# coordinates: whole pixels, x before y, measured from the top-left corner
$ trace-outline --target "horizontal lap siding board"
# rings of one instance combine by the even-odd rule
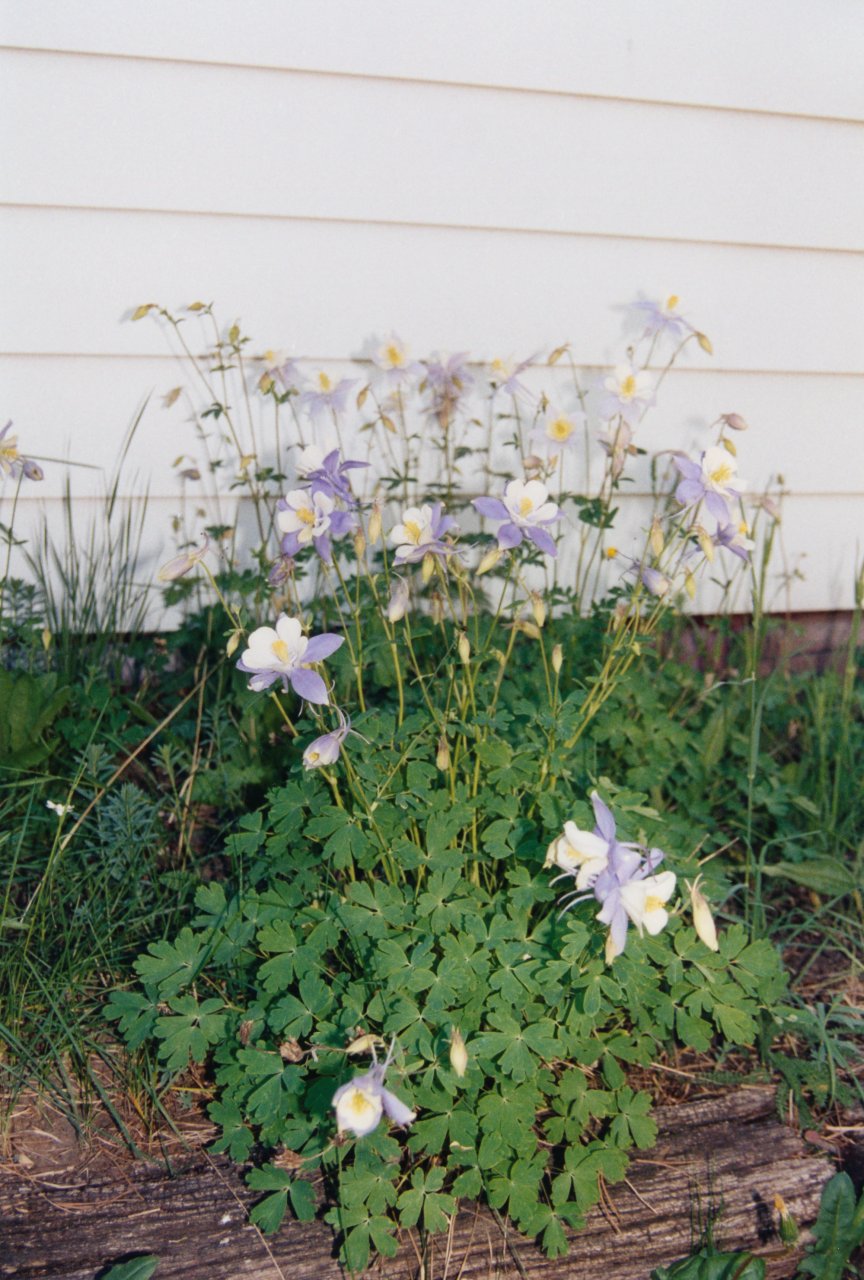
[[[156,325],[119,323],[139,302],[213,300],[226,324],[239,316],[258,350],[282,346],[338,372],[371,334],[397,329],[421,356],[436,348],[468,350],[478,359],[544,351],[569,339],[577,363],[597,369],[622,351],[622,305],[637,294],[681,293],[687,313],[712,337],[716,357],[695,351],[669,380],[645,428],[645,447],[692,446],[720,412],[741,411],[754,427],[739,443],[742,472],[756,491],[778,470],[790,491],[783,528],[790,566],[803,564],[807,581],[794,584],[794,608],[849,607],[856,541],[864,551],[864,128],[864,88],[850,61],[863,11],[798,3],[751,14],[751,5],[531,5],[434,6],[405,11],[381,0],[366,6],[251,3],[242,12],[221,3],[123,7],[34,1],[3,13],[0,42],[27,51],[0,53],[8,100],[0,230],[5,307],[0,325],[1,401],[31,452],[109,465],[135,409],[153,392],[129,465],[152,476],[154,562],[178,499],[171,461],[192,441],[185,410],[161,410],[159,397],[181,381]],[[96,474],[74,472],[76,492],[94,492]],[[530,20],[531,40],[514,41],[513,30]],[[781,48],[769,43],[767,26],[782,30]],[[644,500],[627,498],[628,525]],[[44,493],[60,492],[56,466]],[[35,509],[31,487],[22,515]]]
[[[411,0],[377,0],[360,6],[355,0],[247,0],[240,13],[234,0],[148,0],[147,5],[118,5],[115,0],[31,0],[6,6],[0,26],[0,42],[14,46],[330,72],[500,86],[523,89],[860,119],[864,116],[864,85],[859,55],[864,42],[864,7],[846,0],[712,0],[656,0],[649,6],[642,0],[531,0]]]
[[[253,69],[0,52],[0,70],[13,120],[0,188],[0,201],[16,203],[286,216],[482,227],[864,250],[864,185],[851,179],[864,147],[864,125],[805,120],[460,87],[331,77]],[[33,138],[39,138],[38,164],[33,162]]]

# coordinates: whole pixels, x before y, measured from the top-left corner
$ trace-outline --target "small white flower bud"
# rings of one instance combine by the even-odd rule
[[[553,671],[556,675],[560,673],[563,663],[563,652],[561,644],[554,644],[551,654],[551,663]]]
[[[690,893],[691,907],[693,918],[694,928],[701,941],[712,951],[719,951],[719,946],[715,922],[707,901],[699,888],[701,876],[698,876],[692,884],[685,882]]]
[[[545,623],[547,615],[546,603],[538,592],[531,592],[531,608],[534,619],[538,627],[542,628]]]
[[[436,766],[442,772],[446,772],[450,766],[450,757],[449,746],[445,735],[442,734],[439,739],[436,756]]]
[[[428,583],[433,575],[435,567],[435,560],[434,556],[430,554],[426,554],[423,558],[421,566],[421,574],[424,584]]]
[[[487,552],[481,560],[476,572],[478,576],[486,573],[495,568],[502,558],[504,552],[498,547],[494,547]]]
[[[373,547],[378,541],[381,535],[382,527],[382,518],[379,504],[375,502],[369,519],[367,533],[368,544]]]
[[[459,633],[457,645],[459,656],[461,661],[466,664],[470,661],[471,653],[471,645],[467,635],[464,631]]]
[[[242,637],[242,632],[238,630],[234,630],[229,637],[226,646],[226,655],[229,659],[237,649]]]
[[[366,548],[366,537],[359,528],[354,534],[353,541],[355,554],[358,560],[362,559]]]
[[[454,1027],[451,1032],[449,1056],[452,1069],[458,1078],[463,1078],[466,1072],[468,1063],[468,1055],[463,1037],[459,1029]]]

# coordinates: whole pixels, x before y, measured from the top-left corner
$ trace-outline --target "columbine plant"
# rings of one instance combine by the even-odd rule
[[[637,307],[643,337],[599,387],[584,388],[564,346],[548,358],[472,367],[465,353],[416,361],[396,334],[370,345],[358,379],[304,371],[278,352],[254,361],[236,325],[209,354],[209,365],[232,371],[273,415],[275,455],[264,447],[259,423],[237,421],[216,385],[201,432],[219,476],[231,448],[258,527],[256,591],[229,605],[232,646],[247,638],[236,667],[249,679],[249,697],[276,702],[273,734],[285,780],[229,844],[234,884],[201,886],[194,925],[137,962],[144,992],[114,994],[112,1011],[135,1044],[152,1035],[169,1070],[212,1054],[218,1095],[210,1110],[222,1133],[216,1147],[244,1160],[257,1145],[276,1157],[249,1178],[263,1196],[252,1217],[266,1231],[277,1228],[288,1206],[300,1218],[314,1215],[318,1190],[348,1266],[361,1270],[373,1250],[393,1253],[397,1225],[444,1231],[458,1198],[484,1199],[556,1255],[606,1184],[624,1177],[628,1150],[654,1141],[649,1095],[627,1083],[628,1066],[649,1064],[670,1045],[752,1044],[784,986],[773,948],[730,923],[718,931],[708,901],[728,892],[716,839],[605,776],[601,714],[645,659],[658,624],[709,564],[745,568],[753,547],[729,434],[746,426],[738,414],[723,414],[695,460],[679,454],[640,539],[618,550],[610,541],[619,490],[651,444],[643,422],[674,359],[689,342],[710,348],[670,299]],[[223,594],[242,552],[234,532],[220,531]],[[181,345],[187,342],[178,318],[158,311]],[[373,1063],[358,1075],[347,1063],[363,1051]],[[676,896],[681,873],[691,876],[688,901]],[[555,878],[572,886],[558,902]],[[207,567],[193,551],[185,568]]]

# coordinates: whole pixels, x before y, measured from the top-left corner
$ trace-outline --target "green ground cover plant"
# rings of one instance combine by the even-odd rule
[[[223,333],[203,303],[178,316],[148,305],[192,361],[200,463],[177,462],[213,489],[199,501],[215,518],[195,533],[186,507],[175,520],[176,554],[159,575],[181,625],[157,641],[144,631],[133,528],[127,515],[110,555],[127,568],[109,615],[83,581],[106,564],[94,554],[76,560],[47,532],[29,552],[29,578],[4,577],[0,783],[9,858],[2,925],[4,1071],[10,1088],[38,1078],[55,1092],[77,1073],[105,1092],[91,1059],[116,1061],[108,1026],[122,1035],[153,1105],[192,1062],[211,1075],[218,1149],[255,1162],[253,1220],[264,1230],[325,1210],[350,1270],[393,1250],[398,1227],[443,1230],[458,1199],[481,1199],[556,1256],[604,1185],[624,1177],[629,1151],[654,1142],[650,1094],[630,1076],[679,1046],[725,1061],[735,1049],[752,1050],[804,1110],[854,1098],[860,1016],[837,988],[808,999],[805,981],[829,952],[860,973],[861,690],[855,679],[858,614],[844,670],[809,682],[761,669],[775,509],[768,499],[745,505],[735,478],[740,415],[721,414],[697,455],[650,456],[643,422],[666,372],[689,342],[710,347],[669,302],[638,311],[640,330],[623,363],[589,386],[561,347],[541,365],[472,365],[462,356],[413,361],[395,336],[371,348],[360,378],[306,381],[284,356],[253,359],[238,325]],[[709,576],[721,609],[750,593],[753,625],[738,636],[722,618],[705,632],[679,614]],[[641,537],[620,514],[633,467],[655,496]],[[65,612],[51,583],[64,574],[90,613]],[[124,636],[101,624],[76,644],[81,616],[127,619]],[[190,320],[209,327],[210,352],[200,361],[185,335]],[[702,649],[698,662],[674,660],[691,634]],[[27,477],[17,447],[7,458],[17,490]],[[780,957],[783,942],[800,984],[791,989]],[[351,414],[362,448],[345,446]]]

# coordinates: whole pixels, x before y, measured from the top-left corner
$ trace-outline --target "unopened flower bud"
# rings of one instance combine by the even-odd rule
[[[709,355],[713,355],[713,345],[708,337],[704,333],[698,332],[696,334],[697,341],[700,347]]]
[[[423,558],[421,566],[421,574],[424,584],[429,582],[434,573],[435,567],[435,558],[430,554],[426,554]]]
[[[697,532],[697,538],[704,555],[709,562],[712,562],[715,554],[715,545],[713,540],[706,530],[700,527]]]
[[[450,766],[450,757],[449,746],[445,735],[442,734],[439,739],[436,755],[436,765],[439,770],[443,772],[447,771]]]
[[[205,533],[203,546],[180,554],[161,567],[157,573],[157,579],[162,582],[170,582],[183,576],[191,570],[203,557],[209,549],[209,539]]]
[[[229,637],[226,646],[226,655],[229,659],[237,649],[242,637],[242,632],[239,630],[234,630]]]
[[[687,570],[684,577],[684,584],[687,595],[692,601],[695,597],[697,588],[695,578],[691,571]]]
[[[47,627],[44,627],[41,633],[41,640],[43,648],[46,652],[50,650],[53,638],[51,630]]]
[[[649,535],[651,548],[655,556],[659,558],[662,553],[664,545],[664,539],[662,529],[658,517],[653,518]]]
[[[443,622],[445,615],[445,607],[444,600],[439,592],[433,592],[430,598],[430,609],[432,621],[438,626]]]
[[[495,568],[502,558],[503,554],[502,548],[494,547],[487,552],[480,561],[476,572],[478,576],[486,573]]]
[[[449,1056],[452,1069],[458,1078],[463,1078],[466,1072],[468,1063],[468,1055],[463,1037],[459,1029],[454,1027],[451,1032]]]
[[[355,554],[358,560],[362,559],[366,548],[366,538],[361,529],[357,529],[354,534],[353,541]]]
[[[470,661],[471,653],[471,645],[467,635],[464,631],[459,633],[457,645],[459,656],[461,661],[466,664]]]
[[[385,1043],[380,1036],[370,1033],[365,1033],[352,1040],[346,1048],[345,1052],[349,1055],[358,1055],[364,1053],[371,1053],[375,1047],[383,1046]]]
[[[700,886],[701,876],[697,876],[693,883],[685,882],[690,893],[691,907],[693,918],[694,928],[701,941],[712,951],[719,951],[716,926],[707,901],[701,891]]]
[[[737,457],[737,449],[732,440],[725,436],[720,438],[720,443],[732,457]]]
[[[368,544],[373,547],[378,541],[381,535],[382,525],[382,520],[380,507],[377,502],[374,505],[369,519],[367,533]]]
[[[531,608],[534,619],[538,627],[543,628],[547,617],[547,611],[545,602],[542,597],[538,592],[531,592]]]
[[[533,639],[540,640],[540,629],[535,623],[520,619],[514,625],[516,629]]]
[[[734,413],[721,415],[721,421],[730,429],[741,432],[749,429],[748,425],[741,415]]]
[[[780,1240],[785,1244],[792,1245],[797,1242],[799,1235],[798,1227],[782,1196],[778,1193],[774,1197],[774,1207],[780,1216],[779,1233]]]
[[[555,644],[552,649],[551,656],[551,663],[553,671],[556,675],[560,673],[563,663],[563,652],[561,644]]]
[[[402,578],[395,578],[386,612],[387,618],[390,623],[395,623],[404,618],[410,599],[408,584]]]

